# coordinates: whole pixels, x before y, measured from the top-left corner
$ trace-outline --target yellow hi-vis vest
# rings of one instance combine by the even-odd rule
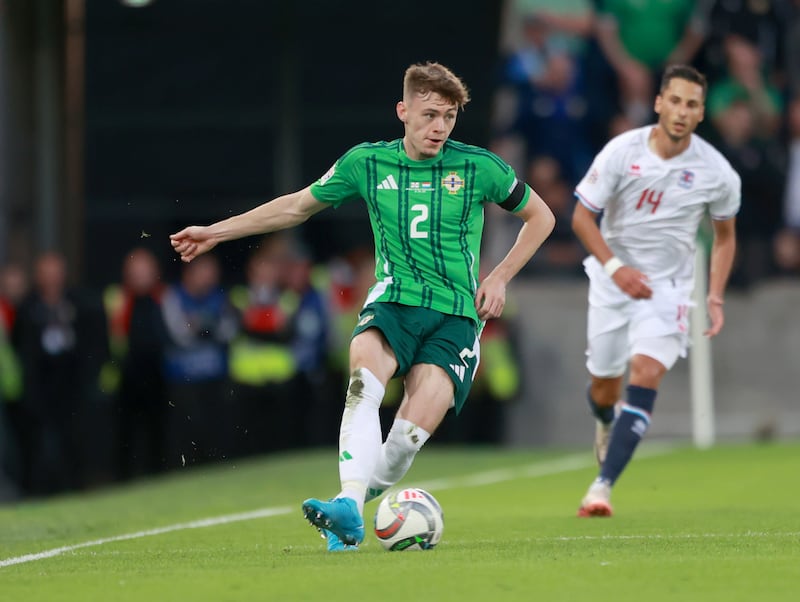
[[[229,350],[229,371],[232,381],[252,386],[260,386],[271,383],[283,383],[293,377],[296,372],[296,364],[290,349],[284,345],[259,341],[245,336],[239,336],[232,341]]]
[[[296,374],[297,368],[289,343],[259,340],[242,332],[229,345],[229,375],[234,382],[251,386],[261,386],[272,383],[277,384],[286,382]],[[298,303],[296,294],[286,292],[281,295],[278,303],[285,314],[292,315],[297,311]],[[246,287],[238,286],[231,291],[231,302],[241,311],[245,310],[249,301]]]

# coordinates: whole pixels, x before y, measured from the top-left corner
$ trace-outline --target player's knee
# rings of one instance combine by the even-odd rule
[[[631,364],[631,373],[630,382],[642,386],[654,389],[657,389],[661,380],[667,371],[667,368],[660,361],[648,356],[642,354],[633,356]]]
[[[381,340],[382,336],[378,330],[370,329],[359,334],[352,339],[350,343],[349,349],[351,365],[359,365],[366,359],[375,356],[381,348]]]
[[[615,405],[620,398],[622,382],[622,376],[609,378],[603,378],[593,377],[589,390],[589,394],[592,401],[599,407],[611,407]]]
[[[612,362],[600,362],[591,357],[586,361],[586,369],[591,376],[592,386],[601,386],[609,388],[613,386],[617,386],[617,383],[621,383],[627,368],[627,359],[617,359]]]

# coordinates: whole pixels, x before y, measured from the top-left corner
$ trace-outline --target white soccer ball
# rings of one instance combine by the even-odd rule
[[[381,501],[375,514],[374,523],[374,532],[383,547],[390,551],[415,550],[430,550],[441,540],[444,526],[443,512],[439,503],[430,493],[418,488],[406,488],[386,495]]]

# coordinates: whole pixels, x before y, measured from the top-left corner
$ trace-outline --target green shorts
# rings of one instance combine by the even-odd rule
[[[434,310],[385,302],[368,305],[360,312],[358,322],[353,332],[353,337],[370,328],[377,328],[384,336],[395,354],[398,364],[395,376],[404,376],[414,364],[432,364],[444,368],[454,383],[456,413],[460,412],[467,397],[480,360],[479,338],[475,322],[470,318],[445,314]]]

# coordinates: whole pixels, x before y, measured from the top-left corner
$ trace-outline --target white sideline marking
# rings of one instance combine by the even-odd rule
[[[288,514],[293,510],[288,507],[273,507],[203,519],[88,541],[35,553],[0,560],[0,568],[50,558],[84,548],[157,535],[182,530],[210,527],[242,521]],[[431,490],[438,490],[480,486],[517,479],[540,477],[587,468],[595,465],[595,460],[585,452],[548,461],[515,468],[491,470],[460,477],[444,478],[414,483],[413,486]],[[652,444],[647,448],[641,449],[637,455],[640,458],[668,453],[673,447]]]
[[[156,528],[74,544],[36,553],[0,560],[0,568],[54,557],[83,548],[97,546],[109,543],[146,537],[181,530],[201,528],[260,518],[275,516],[290,513],[291,509],[287,507],[277,507],[275,508],[267,508],[246,512],[203,519]]]

